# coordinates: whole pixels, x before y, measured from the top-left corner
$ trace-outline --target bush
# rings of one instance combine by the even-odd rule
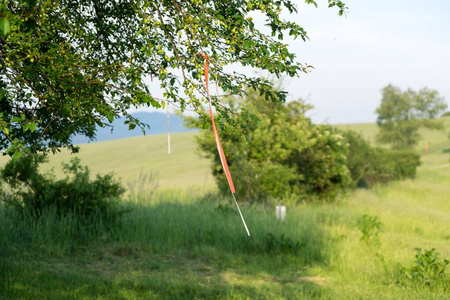
[[[31,212],[36,216],[40,216],[44,210],[51,209],[55,209],[58,215],[65,215],[69,213],[74,213],[80,216],[91,216],[99,214],[103,216],[111,216],[117,213],[117,205],[116,200],[123,194],[124,190],[120,184],[114,180],[111,174],[103,176],[97,175],[95,180],[90,180],[89,169],[80,165],[80,160],[77,158],[72,159],[70,164],[64,164],[63,169],[67,178],[60,180],[56,180],[53,174],[42,175],[38,170],[40,164],[46,160],[45,156],[41,155],[30,155],[9,161],[0,172],[0,178],[7,184],[10,191],[7,193],[3,191],[3,200],[8,204],[18,209],[23,209]]]
[[[270,254],[287,254],[298,255],[301,250],[305,245],[307,243],[303,242],[297,241],[295,242],[289,238],[285,237],[282,233],[279,238],[271,233],[267,233],[265,241],[265,251]]]
[[[361,239],[362,242],[369,246],[374,246],[379,247],[381,243],[380,244],[379,234],[383,229],[383,225],[377,216],[372,216],[365,214],[357,221],[357,226],[359,230],[360,230],[362,234]]]
[[[404,150],[392,150],[373,147],[358,133],[351,131],[346,131],[342,133],[348,145],[347,166],[350,172],[353,186],[358,187],[368,187],[380,183],[385,183],[389,181],[406,179],[415,177],[417,167],[420,165],[420,156],[412,151]]]
[[[389,153],[390,159],[395,165],[394,170],[394,180],[400,180],[410,178],[415,178],[417,167],[420,166],[420,155],[411,151],[401,150],[394,150]]]
[[[248,91],[247,97],[243,100],[230,99],[230,106],[240,109],[243,114],[225,122],[218,116],[216,120],[217,127],[223,129],[220,133],[221,142],[229,164],[231,174],[235,180],[235,187],[240,199],[245,199],[249,201],[264,201],[268,199],[306,199],[319,198],[323,200],[333,200],[344,191],[349,182],[349,175],[346,165],[346,154],[347,150],[341,136],[331,126],[323,125],[315,125],[304,114],[310,107],[299,101],[291,102],[287,104],[268,102],[254,91]],[[219,189],[224,193],[229,193],[229,187],[223,172],[213,133],[209,130],[204,130],[195,140],[206,156],[213,159],[212,172],[218,183]],[[246,115],[245,111],[251,111],[260,119],[257,123]],[[229,124],[240,124],[242,131],[237,130],[229,126]],[[195,123],[191,118],[190,122]]]
[[[397,282],[406,288],[419,286],[434,289],[444,287],[445,292],[450,290],[450,279],[446,273],[446,268],[450,263],[449,259],[441,259],[438,252],[434,248],[430,250],[423,250],[419,248],[416,248],[415,261],[414,265],[409,267],[399,266],[397,273]]]

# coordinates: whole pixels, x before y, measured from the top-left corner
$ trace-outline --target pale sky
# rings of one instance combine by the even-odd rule
[[[299,14],[295,17],[297,22],[306,29],[310,38],[308,42],[297,41],[289,42],[301,62],[306,62],[316,67],[312,72],[299,78],[287,80],[285,85],[292,98],[304,98],[316,108],[309,114],[315,122],[324,122],[332,124],[349,123],[376,122],[375,110],[381,101],[381,89],[390,83],[403,89],[410,88],[416,90],[426,87],[438,90],[450,106],[450,1],[440,0],[419,1],[415,0],[344,0],[349,9],[346,17],[338,17],[336,9],[327,9],[327,1],[319,0],[319,8],[301,5]]]

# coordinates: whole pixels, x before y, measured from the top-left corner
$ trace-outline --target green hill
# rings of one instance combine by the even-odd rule
[[[201,156],[196,149],[194,140],[195,132],[187,132],[171,134],[171,154],[168,156],[167,135],[153,135],[141,137],[136,137],[80,145],[81,151],[77,154],[72,154],[66,149],[54,155],[49,155],[49,163],[44,166],[45,171],[53,168],[57,176],[62,176],[61,163],[70,161],[71,157],[80,157],[82,165],[87,165],[91,170],[93,175],[99,173],[103,174],[113,172],[126,184],[138,182],[141,174],[148,175],[153,172],[161,188],[183,188],[191,186],[212,186],[213,182],[209,167],[209,161]],[[9,158],[1,157],[0,164],[3,165]]]
[[[83,165],[89,166],[93,174],[99,173],[103,174],[113,172],[120,178],[124,184],[139,182],[140,175],[153,173],[161,188],[184,188],[194,186],[199,187],[206,186],[211,188],[214,184],[214,180],[210,173],[209,161],[201,155],[197,149],[194,140],[195,132],[185,132],[171,134],[171,155],[167,154],[167,136],[163,134],[114,140],[81,145],[81,151],[76,155],[64,150],[54,155],[49,155],[50,161],[45,167],[46,170],[53,168],[58,176],[61,176],[61,163],[70,161],[72,157],[79,157]],[[423,138],[417,149],[422,156],[422,168],[443,166],[449,162],[450,142],[447,135],[450,130],[450,118],[445,118],[446,126],[445,132],[425,129],[421,131]],[[348,129],[360,132],[374,144],[376,134],[378,129],[376,124],[364,123],[366,124],[348,124],[336,125],[336,127],[344,130]],[[0,165],[4,164],[8,158],[0,157]],[[425,152],[425,144],[429,144],[429,150]]]

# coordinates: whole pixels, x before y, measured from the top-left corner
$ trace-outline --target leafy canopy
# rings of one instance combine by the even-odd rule
[[[201,53],[210,55],[212,72],[216,73],[221,90],[226,94],[242,95],[244,83],[259,91],[270,101],[283,101],[286,93],[272,89],[271,82],[225,69],[227,65],[240,65],[267,71],[278,76],[295,76],[308,71],[309,66],[297,62],[295,56],[282,41],[286,35],[307,40],[307,33],[299,24],[282,19],[282,12],[294,13],[298,10],[292,0],[235,0],[231,1],[209,0],[118,0],[114,1],[106,0],[0,0],[0,148],[18,156],[25,149],[35,152],[50,149],[54,151],[63,146],[71,146],[71,137],[78,132],[95,139],[95,125],[108,126],[117,116],[126,115],[131,129],[143,124],[128,114],[128,109],[138,106],[163,107],[167,101],[183,110],[188,109],[197,110],[205,100]],[[271,34],[265,34],[252,19],[253,14],[263,14]],[[214,99],[215,108],[225,116],[230,115],[230,109]],[[327,0],[330,7],[337,6],[341,15],[347,7],[339,0]],[[153,91],[164,90],[164,99],[154,98]],[[318,5],[315,1],[305,0],[309,4]]]
[[[382,89],[382,98],[380,106],[375,110],[378,115],[377,122],[380,130],[377,138],[379,142],[391,144],[394,149],[409,149],[415,146],[420,139],[419,128],[424,127],[435,129],[443,129],[443,124],[437,120],[432,120],[442,114],[448,106],[442,97],[439,95],[438,91],[424,88],[417,92],[411,89],[402,92],[398,87],[388,85]]]

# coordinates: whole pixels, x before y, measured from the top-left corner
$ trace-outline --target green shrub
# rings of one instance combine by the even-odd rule
[[[379,232],[383,230],[383,225],[377,216],[372,216],[365,214],[358,220],[357,225],[358,229],[362,232],[361,241],[370,246],[374,246],[379,247],[380,245]]]
[[[395,173],[394,179],[399,180],[410,178],[415,178],[417,168],[420,164],[420,155],[411,151],[403,150],[394,150],[390,152],[390,158],[395,164]]]
[[[295,242],[291,239],[284,236],[282,233],[279,238],[271,233],[267,233],[265,241],[265,252],[272,254],[287,254],[298,255],[301,250],[305,245],[305,242],[296,241]]]
[[[341,137],[330,125],[316,125],[304,114],[311,107],[299,101],[295,101],[285,104],[268,102],[254,91],[248,91],[247,97],[242,100],[230,99],[230,105],[244,112],[250,111],[258,117],[258,122],[244,114],[226,122],[218,116],[216,120],[217,127],[222,129],[220,133],[221,142],[234,180],[237,193],[240,199],[245,199],[249,201],[264,201],[268,199],[294,199],[301,200],[317,198],[324,200],[333,200],[344,191],[349,182],[349,175],[346,165],[346,146]],[[221,164],[213,134],[210,130],[204,130],[195,140],[206,156],[213,159],[212,172],[218,183],[219,189],[224,193],[229,193],[229,188]],[[242,131],[231,128],[230,124],[241,124]]]
[[[412,151],[404,150],[392,150],[381,148],[373,147],[363,138],[361,134],[351,131],[346,131],[342,133],[348,145],[347,166],[350,172],[353,186],[358,187],[368,187],[380,183],[385,183],[394,180],[400,180],[415,177],[417,167],[420,165],[420,156]]]
[[[363,138],[361,134],[351,131],[344,131],[343,134],[345,141],[348,146],[347,167],[350,172],[351,177],[353,184],[357,187],[366,187],[369,185],[368,180],[369,174],[372,174],[374,165],[372,161],[373,160],[374,150],[367,141]]]
[[[415,260],[415,264],[409,267],[399,266],[397,274],[397,282],[406,288],[419,286],[434,289],[444,287],[445,291],[450,291],[450,279],[445,271],[450,262],[446,259],[439,258],[439,254],[434,248],[430,250],[423,250],[419,248],[416,248]]]
[[[56,180],[53,174],[42,175],[38,169],[40,164],[45,161],[45,156],[39,155],[30,155],[9,161],[0,172],[0,177],[8,186],[9,192],[3,192],[3,200],[8,204],[18,209],[23,209],[31,212],[36,216],[40,216],[44,210],[51,209],[56,209],[57,215],[65,215],[69,213],[74,213],[81,216],[91,216],[96,215],[111,216],[117,213],[117,205],[116,200],[123,194],[124,190],[120,184],[114,180],[111,174],[103,176],[97,175],[95,179],[91,181],[88,168],[81,166],[78,158],[72,159],[70,164],[64,164],[63,169],[67,178],[60,180]]]

